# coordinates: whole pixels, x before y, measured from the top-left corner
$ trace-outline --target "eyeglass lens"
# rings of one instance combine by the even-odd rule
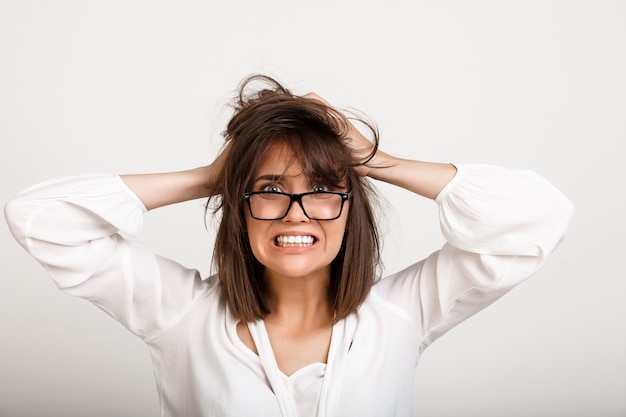
[[[343,203],[343,198],[340,194],[322,193],[305,194],[301,198],[301,202],[305,213],[309,218],[320,220],[337,218],[340,215]],[[260,219],[278,219],[284,217],[290,209],[291,198],[289,195],[276,193],[251,194],[249,201],[251,213],[253,217]]]

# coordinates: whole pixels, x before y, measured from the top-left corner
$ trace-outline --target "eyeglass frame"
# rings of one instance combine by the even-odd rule
[[[287,216],[295,200],[300,206],[303,213],[308,219],[320,221],[331,220],[335,220],[339,218],[343,211],[344,203],[351,198],[353,192],[325,191],[316,191],[294,194],[282,192],[266,191],[256,191],[252,192],[243,192],[243,198],[247,203],[251,217],[256,220],[268,221],[281,220]],[[275,194],[288,196],[290,199],[284,214],[280,217],[268,219],[255,217],[252,211],[250,199],[253,195],[259,195],[261,194]],[[342,196],[341,204],[338,215],[332,218],[316,218],[309,216],[302,202],[302,198],[308,195],[312,195],[315,194],[330,194]]]

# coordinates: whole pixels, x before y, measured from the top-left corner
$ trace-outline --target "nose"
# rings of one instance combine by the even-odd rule
[[[306,215],[302,206],[302,203],[300,199],[293,199],[290,204],[288,211],[286,215],[282,220],[290,222],[302,222],[311,220]]]

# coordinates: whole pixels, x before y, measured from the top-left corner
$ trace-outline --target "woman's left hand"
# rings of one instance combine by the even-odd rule
[[[435,199],[442,189],[456,175],[456,167],[451,164],[404,159],[392,156],[380,150],[360,132],[348,118],[315,93],[309,93],[302,97],[317,100],[329,108],[331,116],[342,118],[338,122],[341,127],[346,126],[348,130],[347,135],[348,145],[352,150],[357,160],[364,163],[354,168],[357,174],[378,180],[401,187],[428,198]],[[374,133],[377,142],[377,132]]]
[[[349,118],[344,115],[324,99],[315,93],[310,92],[302,97],[318,101],[327,107],[332,110],[331,115],[342,118],[339,123],[346,126],[348,130],[347,134],[348,144],[357,161],[364,162],[353,169],[361,176],[368,176],[372,167],[383,166],[380,161],[383,157],[384,153],[376,148],[378,147],[365,137],[354,125]],[[378,132],[373,132],[376,136]]]

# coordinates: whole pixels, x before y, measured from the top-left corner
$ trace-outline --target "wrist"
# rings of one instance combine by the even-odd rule
[[[372,159],[364,165],[358,168],[362,171],[359,172],[364,176],[367,176],[373,179],[385,181],[385,172],[392,168],[398,164],[398,159],[380,150],[378,150]]]

